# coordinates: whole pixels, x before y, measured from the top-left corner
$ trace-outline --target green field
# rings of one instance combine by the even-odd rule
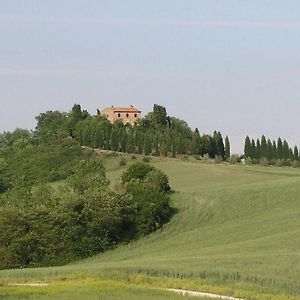
[[[158,289],[171,287],[213,292],[252,299],[300,299],[300,170],[291,168],[226,165],[218,165],[196,161],[167,159],[163,160],[153,160],[154,165],[163,170],[169,177],[171,185],[175,192],[172,196],[172,203],[177,212],[169,223],[161,230],[134,242],[103,254],[62,267],[1,271],[0,275],[2,286],[0,290],[0,299],[14,299],[25,294],[31,299],[38,293],[37,299],[50,299],[52,293],[66,293],[66,298],[72,298],[72,284],[76,283],[80,287],[77,296],[90,292],[90,300],[100,295],[98,299],[179,299],[183,297],[171,295]],[[125,167],[119,168],[117,159],[109,159],[106,163],[109,177],[114,186]],[[35,282],[38,281],[52,282],[54,286],[39,288],[25,288],[7,287],[8,282]]]

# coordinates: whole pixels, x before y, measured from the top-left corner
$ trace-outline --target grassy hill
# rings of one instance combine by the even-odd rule
[[[171,185],[175,191],[172,200],[177,212],[169,223],[161,230],[128,245],[121,246],[112,251],[63,267],[2,271],[0,273],[4,286],[0,292],[0,298],[9,289],[5,284],[9,282],[32,281],[41,280],[59,282],[63,279],[70,284],[80,279],[99,280],[114,280],[126,284],[123,297],[109,298],[102,299],[125,299],[128,286],[132,288],[130,295],[134,295],[138,288],[148,289],[139,299],[147,298],[150,287],[182,287],[239,296],[249,299],[300,299],[300,171],[292,168],[277,168],[273,167],[217,165],[195,161],[167,159],[157,160],[152,162],[169,176]],[[114,185],[125,167],[119,167],[115,157],[106,161],[108,168],[108,176]],[[169,295],[162,295],[163,299],[169,299]],[[10,290],[17,293],[17,287]]]

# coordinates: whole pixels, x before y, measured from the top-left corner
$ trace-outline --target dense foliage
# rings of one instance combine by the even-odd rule
[[[259,139],[255,140],[248,137],[250,136],[245,137],[244,154],[245,157],[251,159],[251,163],[259,163],[263,165],[274,165],[281,166],[285,165],[287,166],[291,165],[298,166],[299,164],[299,154],[298,147],[291,148],[286,140],[283,140],[279,137],[277,141],[268,139],[264,135]]]
[[[121,121],[112,124],[104,117],[100,115],[99,110],[97,115],[93,116],[86,111],[81,109],[81,105],[74,105],[70,113],[63,113],[56,111],[51,111],[40,114],[37,118],[37,131],[42,140],[48,142],[54,142],[58,139],[69,136],[74,138],[83,146],[130,153],[135,153],[160,156],[171,156],[175,157],[178,154],[183,154],[208,155],[213,158],[217,156],[227,159],[230,155],[230,144],[227,136],[225,146],[221,133],[216,131],[212,136],[205,134],[201,136],[197,128],[194,133],[186,122],[174,117],[168,116],[166,109],[162,106],[155,104],[152,112],[148,113],[146,116],[133,126],[129,124],[124,125]]]
[[[5,192],[0,195],[0,269],[33,266],[61,264],[75,259],[89,256],[112,248],[115,244],[133,239],[157,229],[170,217],[171,212],[167,191],[169,191],[168,179],[162,172],[146,165],[147,173],[144,180],[130,184],[130,188],[124,184],[124,188],[117,193],[110,189],[103,165],[99,158],[90,155],[78,161],[67,178],[60,186],[54,186],[48,182],[52,179],[45,176],[40,178],[33,176],[28,179],[26,174],[16,179]],[[141,175],[131,172],[138,169],[133,165],[129,171],[135,179]],[[162,180],[151,179],[151,172],[157,172]],[[23,160],[27,161],[28,156],[20,156],[19,161],[22,166]],[[49,155],[53,149],[49,148]],[[168,189],[161,189],[167,185]]]

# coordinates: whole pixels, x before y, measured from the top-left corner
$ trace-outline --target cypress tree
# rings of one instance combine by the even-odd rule
[[[119,149],[119,136],[116,128],[113,128],[111,132],[110,147],[110,149],[114,151],[118,151]]]
[[[257,139],[256,144],[256,155],[258,160],[260,160],[261,156],[261,148],[260,141],[261,140]]]
[[[283,145],[282,151],[283,155],[282,156],[284,160],[287,160],[288,159],[290,155],[289,146],[286,140],[284,140]]]
[[[294,154],[294,160],[298,161],[299,159],[299,153],[297,145],[296,147],[295,145],[294,150],[293,156]]]
[[[273,154],[272,143],[270,139],[268,139],[267,144],[267,158],[270,162],[273,158]]]
[[[261,157],[267,158],[268,154],[267,143],[265,136],[263,135],[261,139]]]
[[[120,132],[120,148],[121,152],[126,152],[127,146],[127,133],[125,129],[126,128],[122,128]]]
[[[282,159],[283,157],[283,146],[281,138],[279,136],[277,143],[277,157],[278,159]]]
[[[200,134],[198,129],[196,128],[193,134],[191,148],[191,152],[192,154],[196,154],[196,155],[200,154],[201,140]]]
[[[256,144],[254,139],[252,139],[251,146],[251,157],[252,159],[256,159],[257,157],[257,153]]]
[[[134,137],[133,132],[134,131],[130,130],[127,135],[126,151],[128,153],[133,153],[135,152],[135,148]]]
[[[230,157],[231,151],[230,146],[230,142],[228,136],[226,136],[225,139],[225,159],[228,159]]]
[[[277,149],[276,142],[277,141],[273,140],[272,147],[272,151],[273,159],[275,159],[275,161],[278,157]]]
[[[151,140],[149,136],[149,134],[146,134],[144,141],[144,151],[145,155],[150,155],[152,151],[152,144]]]
[[[217,143],[218,155],[222,157],[224,160],[225,154],[225,149],[222,135],[219,131],[217,134]]]
[[[251,158],[252,154],[251,146],[251,142],[249,137],[248,135],[245,139],[244,152],[245,157]]]
[[[294,161],[294,156],[293,149],[291,148],[289,148],[289,159],[293,161]]]

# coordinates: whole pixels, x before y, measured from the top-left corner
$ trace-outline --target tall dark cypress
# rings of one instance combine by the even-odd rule
[[[254,139],[252,139],[251,144],[251,157],[252,159],[256,159],[257,157],[257,153],[256,144]]]
[[[285,160],[289,159],[290,154],[288,142],[285,140],[284,139],[282,151],[283,155],[282,155]]]
[[[249,136],[246,136],[245,141],[244,149],[244,153],[245,157],[247,157],[251,158],[252,154],[251,147],[252,149],[251,142]]]
[[[276,142],[277,141],[273,140],[272,145],[272,151],[273,159],[275,159],[275,161],[278,157],[277,147]]]
[[[267,143],[265,136],[263,135],[261,139],[261,157],[267,158],[268,154]]]
[[[299,159],[299,153],[298,148],[296,145],[294,148],[294,154],[293,152],[294,160],[298,161]]]
[[[201,149],[201,139],[200,134],[198,129],[196,128],[193,134],[191,148],[192,155],[193,154],[199,155],[201,150],[200,147]]]
[[[218,155],[222,157],[224,160],[225,154],[225,149],[222,135],[219,131],[217,134],[218,137],[217,142]]]
[[[283,157],[283,146],[281,138],[279,136],[277,143],[277,157],[278,159],[282,159]]]
[[[268,139],[267,144],[267,158],[270,162],[273,158],[273,152],[272,143],[270,139]]]
[[[261,140],[257,139],[256,144],[256,155],[258,160],[260,160],[261,156],[261,146],[260,141]]]
[[[225,159],[228,159],[230,157],[231,153],[230,144],[229,138],[227,135],[225,138]]]

